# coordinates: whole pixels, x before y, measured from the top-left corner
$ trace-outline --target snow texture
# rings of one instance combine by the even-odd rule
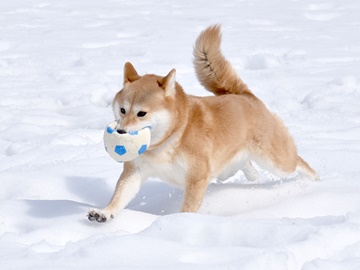
[[[216,1],[212,0],[155,1],[87,0],[77,1],[13,0],[0,3],[0,269],[200,269],[351,270],[360,269],[360,56],[360,2],[356,0],[341,1],[329,0]],[[112,221],[106,224],[90,223],[86,217],[87,210],[94,207],[104,207],[110,198],[122,167],[110,158],[103,147],[102,135],[107,123],[113,120],[111,100],[122,85],[122,69],[125,61],[131,61],[142,75],[147,72],[166,75],[175,66],[178,81],[188,93],[199,95],[209,94],[197,82],[192,65],[192,46],[200,31],[214,23],[223,24],[223,51],[246,83],[267,106],[281,117],[294,136],[300,153],[320,174],[322,181],[312,182],[297,176],[280,180],[262,171],[262,180],[251,184],[239,173],[222,184],[215,181],[211,184],[199,214],[178,214],[183,192],[154,179],[147,181],[131,204]]]

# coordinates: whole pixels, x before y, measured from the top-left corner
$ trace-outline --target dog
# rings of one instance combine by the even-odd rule
[[[180,212],[197,212],[200,207],[211,179],[227,179],[241,169],[248,180],[253,181],[259,178],[258,172],[253,166],[253,162],[278,177],[286,177],[296,172],[312,180],[318,180],[320,176],[298,155],[294,141],[287,129],[278,117],[270,112],[239,77],[232,66],[224,57],[220,49],[221,41],[221,28],[218,24],[207,28],[197,38],[194,49],[194,65],[197,76],[201,84],[216,96],[200,97],[186,94],[182,88],[176,81],[176,72],[174,68],[164,77],[151,74],[140,76],[130,62],[124,65],[124,82],[123,89],[117,93],[112,104],[115,117],[118,121],[118,130],[123,133],[151,126],[151,144],[146,152],[134,160],[124,163],[124,169],[118,181],[110,203],[103,209],[94,209],[87,214],[90,221],[105,222],[111,219],[135,197],[143,182],[149,177],[157,177],[177,186],[184,188],[184,197]]]

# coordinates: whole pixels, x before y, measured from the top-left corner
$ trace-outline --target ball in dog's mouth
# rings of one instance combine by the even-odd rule
[[[151,127],[149,126],[139,130],[135,131],[127,131],[124,129],[117,127],[118,123],[116,121],[109,123],[104,132],[104,141],[105,149],[113,159],[119,162],[129,161],[134,159],[146,151],[150,145],[151,141]]]

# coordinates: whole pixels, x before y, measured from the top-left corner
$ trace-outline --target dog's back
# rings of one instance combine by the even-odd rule
[[[259,99],[251,92],[246,84],[241,80],[232,66],[225,58],[222,53],[220,48],[221,42],[221,30],[219,25],[215,25],[207,28],[200,34],[196,41],[194,49],[194,65],[197,76],[201,84],[209,91],[218,96],[231,94],[240,95],[245,99],[233,98],[232,102],[238,102],[238,106],[244,106],[244,104],[252,104],[249,111],[243,111],[248,127],[248,135],[246,145],[250,146],[246,150],[254,160],[267,169],[281,177],[286,176],[297,170],[312,179],[319,179],[318,175],[302,158],[298,156],[295,144],[287,129],[278,117],[271,113]],[[239,102],[246,100],[243,104]]]

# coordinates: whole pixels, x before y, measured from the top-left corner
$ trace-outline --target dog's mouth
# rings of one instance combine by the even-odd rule
[[[116,125],[114,129],[119,134],[125,134],[130,133],[128,134],[132,135],[136,134],[139,131],[145,128],[149,128],[151,131],[151,127],[150,125],[141,127],[140,129],[136,129],[132,130],[134,129],[127,130],[123,127],[121,127],[121,121],[119,120],[115,120],[117,124]]]
[[[121,120],[116,120],[117,124],[115,130],[116,130],[118,134],[124,134],[129,133],[123,128],[121,128],[120,121]]]
[[[123,129],[117,129],[117,131],[116,129],[117,133],[122,134],[126,134],[127,132]]]

